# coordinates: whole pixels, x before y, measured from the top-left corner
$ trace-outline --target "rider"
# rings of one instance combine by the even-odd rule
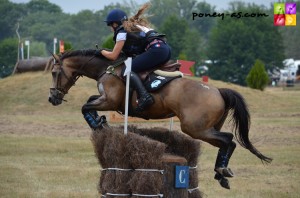
[[[114,38],[115,45],[112,51],[103,50],[95,52],[101,54],[108,59],[112,60],[116,60],[121,52],[122,51],[129,57],[133,57],[132,64],[132,70],[130,76],[130,83],[132,83],[138,94],[138,103],[136,111],[142,111],[154,103],[152,95],[147,92],[140,78],[136,73],[152,69],[159,65],[166,63],[170,59],[171,55],[170,47],[168,45],[165,41],[165,35],[158,33],[149,27],[149,22],[141,16],[150,4],[146,4],[141,7],[136,15],[128,19],[126,13],[119,9],[114,9],[110,11],[105,20],[108,27],[109,25],[114,33]]]

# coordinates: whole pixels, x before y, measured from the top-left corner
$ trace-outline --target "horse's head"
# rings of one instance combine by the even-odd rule
[[[53,83],[51,88],[50,89],[49,97],[48,100],[52,105],[56,106],[62,103],[65,94],[67,94],[69,89],[74,85],[78,77],[73,74],[72,68],[64,66],[64,62],[61,58],[60,56],[54,55],[55,63],[52,70],[52,77]]]
[[[80,76],[86,76],[95,80],[98,80],[100,76],[102,76],[106,71],[106,69],[111,62],[103,57],[95,56],[95,50],[90,49],[86,50],[81,50],[69,51],[61,55],[54,55],[55,63],[52,70],[53,85],[50,89],[50,92],[48,101],[52,104],[56,106],[62,103],[64,97],[68,92],[68,91],[75,83]]]

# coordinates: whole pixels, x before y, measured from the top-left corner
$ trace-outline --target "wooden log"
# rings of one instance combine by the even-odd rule
[[[165,154],[162,158],[162,159],[164,166],[164,182],[163,186],[162,193],[164,197],[181,198],[186,198],[188,197],[188,193],[187,189],[181,188],[175,188],[175,167],[178,166],[187,166],[187,161],[185,158],[178,156],[167,154]]]
[[[35,58],[27,60],[21,60],[17,63],[15,73],[31,72],[34,71],[44,71],[47,63],[49,61],[49,57],[47,58]]]

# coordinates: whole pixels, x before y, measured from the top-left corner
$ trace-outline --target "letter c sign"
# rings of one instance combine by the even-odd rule
[[[189,167],[187,166],[175,166],[175,188],[188,188],[189,186]]]

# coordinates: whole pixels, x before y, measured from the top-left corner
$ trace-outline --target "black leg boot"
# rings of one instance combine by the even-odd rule
[[[227,168],[225,167],[228,159],[226,153],[226,149],[219,149],[218,155],[216,160],[215,169],[216,174],[215,175],[214,179],[218,181],[223,188],[230,189],[230,186],[229,181],[223,174],[223,169]]]
[[[84,112],[83,114],[84,118],[90,127],[91,128],[95,130],[98,126],[98,122],[97,121],[94,117],[92,113],[88,112]]]
[[[229,180],[225,177],[233,177],[234,175],[230,168],[227,168],[229,161],[236,147],[236,143],[232,141],[229,146],[226,152],[224,149],[219,149],[215,167],[215,171],[216,173],[214,178],[219,181],[220,185],[225,188],[227,189],[231,189],[230,188]]]
[[[236,147],[236,143],[232,141],[229,146],[228,150],[227,151],[227,155],[228,159],[225,165],[227,168],[228,166],[228,164],[231,157]]]
[[[227,149],[222,148],[220,149],[219,150],[218,155],[216,160],[215,169],[216,172],[224,176],[225,177],[233,177],[234,175],[230,168],[227,167],[230,159],[234,150],[236,146],[237,145],[233,142],[231,142]]]
[[[82,108],[82,111],[81,109],[84,118],[89,125],[90,127],[91,128],[95,130],[98,126],[98,124],[100,120],[100,118],[97,112],[98,111],[92,110],[91,111],[85,110]]]
[[[148,93],[145,88],[138,75],[133,72],[131,72],[130,77],[130,83],[133,84],[133,85],[137,92],[138,96],[138,104],[136,110],[136,111],[140,112],[145,110],[144,109],[153,104],[154,102],[154,100],[151,94]]]

